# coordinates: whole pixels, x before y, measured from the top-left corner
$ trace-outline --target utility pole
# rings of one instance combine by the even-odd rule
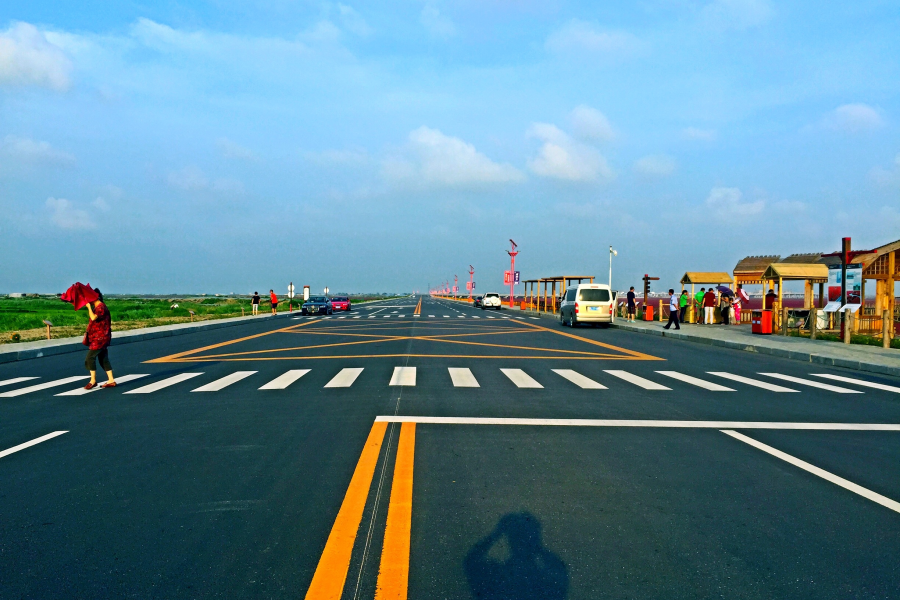
[[[470,303],[472,299],[472,294],[474,286],[473,284],[474,282],[473,275],[474,277],[474,268],[471,264],[470,267],[469,272],[470,276],[469,295],[469,299]]]
[[[458,276],[454,274],[454,288],[453,286],[454,299],[458,299]]]
[[[609,281],[610,293],[612,294],[611,276],[612,270],[612,257],[617,256],[617,252],[611,245],[609,248],[610,255],[609,260]]]
[[[510,294],[509,303],[511,309],[514,303],[515,268],[515,257],[518,255],[517,244],[510,238],[511,250],[507,252],[511,258],[510,281]]]

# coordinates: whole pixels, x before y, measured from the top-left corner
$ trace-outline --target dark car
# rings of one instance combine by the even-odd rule
[[[474,297],[474,303],[473,308],[478,308],[482,307],[482,296],[479,295]]]
[[[331,299],[333,310],[338,311],[351,311],[351,304],[348,296],[336,296]]]
[[[301,310],[303,315],[312,314],[333,314],[333,306],[331,300],[324,296],[311,296],[307,301],[303,303]]]

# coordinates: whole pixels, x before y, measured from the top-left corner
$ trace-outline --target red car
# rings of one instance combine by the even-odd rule
[[[335,311],[351,311],[351,305],[350,301],[348,297],[342,297],[333,297],[331,301],[332,301],[333,309]]]

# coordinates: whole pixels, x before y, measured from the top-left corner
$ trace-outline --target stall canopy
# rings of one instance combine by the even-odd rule
[[[746,285],[758,285],[762,284],[762,276],[769,265],[780,260],[780,256],[776,255],[767,255],[765,256],[748,256],[738,262],[734,269],[734,276],[735,284],[739,286]]]
[[[686,272],[681,280],[681,284],[733,284],[733,277],[726,272]]]
[[[828,276],[828,270],[827,266],[823,264],[795,263],[773,263],[767,268],[762,277],[763,280],[799,280],[808,281],[815,283],[827,282]]]

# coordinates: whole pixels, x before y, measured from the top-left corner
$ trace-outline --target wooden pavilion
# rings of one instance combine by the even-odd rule
[[[595,276],[581,276],[565,275],[524,281],[526,304],[529,309],[544,312],[556,312],[559,304],[558,298],[569,285],[581,283],[586,280],[593,284]]]
[[[882,328],[882,316],[884,310],[888,310],[896,322],[895,282],[900,281],[900,239],[877,248],[870,254],[861,255],[856,257],[855,262],[861,263],[863,267],[862,297],[865,298],[865,280],[870,279],[876,280],[876,289],[875,304],[873,309],[868,309],[863,305],[863,313],[858,320],[859,328],[866,331],[880,332]]]
[[[695,298],[695,290],[694,286],[697,284],[711,284],[724,285],[722,284],[734,285],[734,279],[726,272],[686,272],[681,280],[682,292],[687,284],[691,284],[691,299]],[[690,313],[689,322],[694,324],[696,317],[694,303],[690,302]]]

